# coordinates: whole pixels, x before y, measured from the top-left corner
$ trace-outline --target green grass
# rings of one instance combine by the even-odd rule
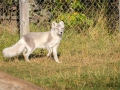
[[[32,61],[29,63],[25,62],[21,54],[19,57],[11,58],[3,58],[1,51],[0,54],[0,70],[9,73],[9,74],[20,78],[26,81],[30,82],[43,88],[46,90],[119,90],[120,88],[120,43],[119,34],[117,34],[109,35],[104,28],[105,27],[100,27],[98,23],[95,27],[89,27],[88,31],[77,34],[77,32],[75,32],[74,28],[66,28],[65,31],[63,38],[60,45],[58,49],[58,54],[60,55],[59,60],[63,62],[60,64],[56,63],[52,58],[46,58],[47,50],[41,52],[38,48],[33,54],[32,53],[30,60]],[[7,47],[12,45],[19,40],[19,35],[4,30],[0,32],[0,50],[2,51],[3,48]],[[37,26],[31,25],[32,32],[33,31],[39,31],[39,29],[35,27]]]

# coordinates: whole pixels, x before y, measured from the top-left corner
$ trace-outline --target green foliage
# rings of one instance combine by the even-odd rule
[[[84,14],[79,11],[82,9],[84,9],[84,7],[79,0],[71,0],[73,1],[69,0],[64,0],[66,1],[62,0],[64,1],[57,0],[53,3],[55,3],[55,6],[51,9],[52,13],[53,14],[55,18],[53,18],[53,20],[58,21],[63,20],[65,23],[66,27],[71,27],[79,25],[81,28],[87,27],[91,25],[92,23],[93,25],[93,21],[90,19]]]
[[[84,9],[84,7],[80,2],[79,0],[73,0],[73,3],[71,4],[71,8],[75,10],[76,9],[80,10],[78,9]]]
[[[4,4],[4,5],[13,4],[13,1],[15,0],[0,0],[0,2]]]
[[[55,2],[56,6],[59,10],[65,10],[65,8],[70,9],[74,9],[72,10],[79,9],[77,10],[81,9],[85,9],[84,8],[80,1],[78,0],[62,0],[64,1],[60,0],[56,0]]]
[[[83,26],[81,25],[86,24],[86,26],[91,24],[92,22],[93,24],[92,20],[88,19],[85,15],[86,14],[76,13],[78,12],[75,12],[71,13],[62,13],[58,16],[57,20],[63,20],[64,21],[66,26],[71,27],[73,27],[75,25],[80,25]]]

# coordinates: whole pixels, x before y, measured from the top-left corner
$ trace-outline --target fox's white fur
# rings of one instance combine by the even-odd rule
[[[5,58],[6,57],[13,57],[22,53],[23,52],[24,57],[27,62],[29,62],[29,55],[37,48],[45,48],[49,51],[47,55],[48,58],[53,51],[54,60],[59,63],[60,63],[58,59],[57,52],[57,47],[58,47],[60,42],[62,38],[62,35],[64,31],[64,22],[62,21],[58,22],[60,23],[52,22],[51,30],[47,32],[31,32],[25,35],[14,45],[10,47],[6,48],[2,51]]]

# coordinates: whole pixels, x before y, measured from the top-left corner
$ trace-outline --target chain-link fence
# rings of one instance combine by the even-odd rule
[[[97,0],[29,0],[29,5],[30,5],[29,9],[30,15],[30,23],[33,23],[37,25],[38,27],[43,26],[49,25],[50,22],[54,20],[59,21],[59,20],[63,20],[65,23],[67,27],[77,28],[78,31],[83,31],[88,29],[91,25],[94,26],[95,26],[98,21],[100,17],[105,19],[105,24],[107,25],[103,26],[110,32],[113,32],[117,30],[118,30],[119,17],[118,0]],[[14,30],[19,30],[19,1],[15,0],[1,0],[0,3],[0,22],[1,28],[3,25],[5,29],[5,26],[7,29]]]
[[[11,0],[6,1],[8,0],[0,0],[0,27],[2,30],[5,29],[14,31],[15,29],[15,31],[18,30],[19,26],[18,27],[19,23],[19,5],[18,1],[14,0],[13,1]]]

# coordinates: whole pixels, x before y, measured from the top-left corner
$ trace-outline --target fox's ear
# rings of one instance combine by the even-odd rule
[[[56,22],[52,22],[52,28],[56,27],[57,23]]]
[[[61,21],[58,23],[63,27],[64,27],[64,23],[65,22]]]

